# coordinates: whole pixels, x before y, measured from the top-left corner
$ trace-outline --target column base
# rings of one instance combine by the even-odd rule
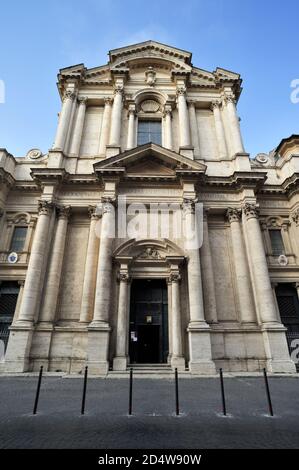
[[[102,324],[102,326],[99,326],[99,322],[95,322],[88,327],[88,336],[87,359],[87,364],[89,368],[89,373],[92,375],[107,375],[109,368],[108,354],[110,333],[111,329],[108,324]]]
[[[9,373],[17,373],[28,372],[30,367],[29,358],[32,340],[34,329],[31,323],[30,327],[27,323],[26,327],[20,325],[11,327],[10,335],[7,349],[5,357],[5,362],[2,366],[2,371]]]
[[[189,364],[189,369],[192,375],[216,375],[216,367],[214,362],[212,361],[200,361],[196,362],[190,361]]]
[[[190,323],[188,330],[189,336],[189,342],[190,358],[189,367],[192,374],[201,375],[216,375],[216,367],[214,362],[212,359],[211,336],[211,330],[209,326],[204,322],[197,322],[195,323]]]
[[[52,322],[40,322],[37,326],[35,332],[35,355],[32,355],[32,371],[35,372],[39,371],[41,366],[43,366],[45,372],[49,371],[49,361],[52,338],[54,327]]]
[[[184,357],[180,357],[172,356],[171,361],[171,366],[173,370],[177,369],[182,372],[186,370],[186,365]]]
[[[128,358],[126,357],[115,357],[113,360],[113,370],[116,371],[126,371],[127,369],[128,362]]]
[[[181,146],[179,150],[179,154],[183,156],[192,160],[194,160],[194,147],[190,146]]]
[[[271,324],[265,324],[262,329],[267,360],[267,370],[271,373],[292,373],[296,374],[296,368],[295,363],[291,359],[287,343],[286,334],[285,335],[286,329],[283,325],[279,324],[269,325]]]
[[[121,147],[117,145],[107,145],[106,148],[106,158],[108,158],[116,156],[120,154],[121,152]]]

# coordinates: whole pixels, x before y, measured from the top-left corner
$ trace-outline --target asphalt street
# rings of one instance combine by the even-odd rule
[[[49,377],[43,379],[37,416],[32,415],[37,379],[36,377],[12,378],[0,377],[0,448],[5,449],[170,449],[216,449],[275,448],[292,449],[299,447],[299,378],[275,377],[269,379],[275,417],[270,417],[263,378],[226,378],[225,382],[228,416],[223,417],[219,379],[181,379],[179,383],[181,415],[177,418],[175,414],[175,396],[174,381],[170,379],[136,379],[134,383],[133,396],[133,416],[128,417],[128,401],[129,385],[127,379],[92,379],[88,381],[86,404],[86,415],[80,416],[83,385],[83,379],[76,379]]]

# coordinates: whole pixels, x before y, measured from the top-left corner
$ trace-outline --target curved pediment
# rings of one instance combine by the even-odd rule
[[[127,257],[136,260],[160,261],[164,261],[170,257],[183,257],[184,255],[183,251],[176,244],[171,241],[167,239],[147,239],[139,240],[133,239],[124,243],[117,248],[113,254],[114,258],[120,258]]]
[[[147,41],[145,42],[113,50],[109,52],[111,70],[121,69],[129,66],[130,62],[134,64],[143,62],[147,65],[152,61],[162,61],[181,71],[185,71],[186,73],[191,72],[192,68],[191,59],[193,55],[189,52],[159,43],[155,41]]]

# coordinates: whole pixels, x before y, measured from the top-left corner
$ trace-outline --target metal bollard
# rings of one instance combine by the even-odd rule
[[[40,369],[39,377],[38,382],[36,393],[35,402],[34,404],[33,415],[36,415],[37,413],[38,404],[39,400],[41,384],[42,380],[43,370],[43,366],[41,366]]]
[[[132,416],[133,404],[133,370],[131,367],[130,372],[130,376],[129,393],[129,416]]]
[[[178,416],[180,415],[179,398],[179,393],[178,376],[178,369],[175,369],[175,390],[176,408],[176,416]]]
[[[266,390],[267,397],[269,409],[270,416],[274,417],[274,414],[271,397],[269,384],[266,369],[264,369],[264,375]]]
[[[221,389],[222,402],[223,408],[223,415],[226,416],[227,416],[226,403],[225,394],[224,383],[223,370],[221,367],[220,371],[220,375]]]
[[[85,369],[84,382],[83,391],[82,402],[81,411],[81,415],[84,415],[85,413],[86,394],[87,389],[88,371],[88,367],[87,365]]]

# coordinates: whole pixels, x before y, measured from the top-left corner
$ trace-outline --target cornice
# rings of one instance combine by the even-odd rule
[[[231,190],[247,188],[258,190],[258,188],[263,185],[267,178],[267,172],[236,172],[232,175],[227,177],[221,177],[205,176],[204,181],[206,186],[222,187],[226,187]]]
[[[261,189],[260,187],[259,193],[264,194],[275,194],[286,195],[287,197],[291,197],[294,193],[298,192],[299,188],[299,173],[294,173],[291,177],[287,178],[282,184],[278,185],[264,185]]]
[[[11,188],[12,187],[14,186],[16,181],[14,177],[8,172],[2,168],[0,168],[0,184],[4,184]]]
[[[69,174],[70,173],[67,173],[65,169],[61,169],[59,168],[55,169],[47,168],[31,168],[31,173],[30,173],[33,180],[39,184],[43,185],[44,184],[58,184],[67,181]]]

